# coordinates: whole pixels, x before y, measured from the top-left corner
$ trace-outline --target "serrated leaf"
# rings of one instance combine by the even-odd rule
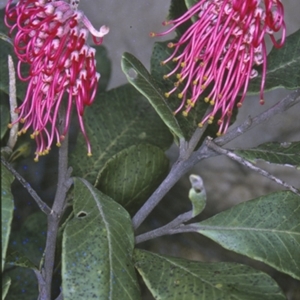
[[[275,164],[279,164],[292,166],[299,167],[300,165],[300,142],[282,143],[270,142],[272,143],[266,143],[258,146],[258,147],[246,150],[239,150],[233,151],[236,153],[246,159],[255,163],[257,159],[265,160],[267,162]]]
[[[169,161],[162,150],[155,146],[147,144],[142,144],[138,145],[134,145],[119,152],[109,160],[101,171],[97,179],[96,187],[104,193],[119,203],[128,210],[130,208],[130,212],[141,206],[158,186],[166,175],[169,168]]]
[[[89,299],[127,299],[138,300],[140,297],[139,287],[132,261],[132,253],[134,246],[134,236],[130,216],[124,208],[110,198],[99,191],[85,180],[80,178],[74,178],[74,204],[73,208],[75,216],[66,226],[63,236],[62,265],[62,284],[64,300]]]
[[[288,191],[280,191],[239,204],[204,221],[194,225],[196,230],[200,233],[208,237],[227,249],[260,261],[271,266],[279,271],[289,275],[300,280],[300,197]]]
[[[93,157],[87,157],[86,142],[80,133],[75,150],[71,155],[70,164],[73,168],[73,174],[86,178],[90,182],[95,183],[98,174],[108,160],[114,155],[124,149],[136,144],[147,143],[157,146],[165,151],[170,146],[173,140],[171,133],[144,97],[133,87],[128,84],[112,90],[104,94],[100,94],[94,104],[86,109],[84,116],[86,130],[92,146]]]
[[[287,37],[285,43],[283,47],[279,49],[273,47],[267,58],[267,66],[265,90],[266,91],[272,90],[277,88],[282,87],[286,89],[295,89],[300,87],[300,28],[299,30]],[[250,81],[248,89],[248,94],[256,94],[260,92],[261,76],[261,70],[259,76]]]
[[[20,258],[23,265],[20,266],[24,267],[28,267],[39,266],[44,250],[46,241],[47,225],[47,218],[45,214],[41,212],[37,212],[28,216],[26,220],[20,229],[16,231],[12,231],[9,243],[9,253],[11,256],[14,251],[15,253],[15,258],[10,257],[11,261],[16,261]],[[26,258],[28,261],[25,263]],[[25,265],[28,264],[28,266]]]
[[[175,117],[170,109],[167,105],[161,91],[154,81],[149,73],[140,61],[131,54],[127,52],[123,53],[121,63],[122,69],[128,80],[139,92],[145,96],[156,111],[163,121],[176,136],[180,138],[184,136]]]
[[[29,300],[38,299],[39,292],[38,290],[38,286],[36,277],[34,273],[31,269],[23,268],[13,268],[15,269],[7,270],[7,274],[11,279],[11,285],[8,291],[8,293],[6,299],[9,300]]]
[[[11,284],[11,278],[9,276],[5,275],[6,276],[2,277],[2,300],[4,300],[5,299],[8,292],[9,288]]]
[[[164,300],[180,300],[184,299],[193,300],[215,300],[219,299],[226,300],[255,300],[259,299],[270,300],[286,299],[274,280],[266,274],[250,267],[235,263],[209,263],[197,262],[184,259],[161,255],[141,250],[135,250],[134,254],[135,266],[155,299]]]
[[[13,216],[14,204],[13,200],[13,196],[11,192],[11,184],[14,179],[14,177],[1,163],[1,228],[2,236],[1,234],[2,248],[2,262],[1,269],[3,272],[9,238],[11,230],[11,224]]]

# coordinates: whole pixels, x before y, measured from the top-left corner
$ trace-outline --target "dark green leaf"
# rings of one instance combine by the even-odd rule
[[[171,144],[173,139],[170,132],[144,97],[133,87],[129,85],[122,86],[100,95],[92,106],[87,108],[84,115],[86,129],[91,142],[93,155],[92,157],[87,157],[86,142],[80,133],[75,150],[72,154],[70,164],[74,169],[73,174],[87,178],[90,182],[95,183],[98,174],[108,159],[122,150],[136,144],[147,143],[157,146],[165,151]]]
[[[17,251],[12,251],[7,255],[6,262],[7,265],[16,266],[31,269],[37,269],[37,266],[33,264],[30,260],[21,253]]]
[[[66,226],[63,236],[62,267],[62,284],[64,300],[89,299],[127,299],[138,300],[140,296],[139,288],[132,260],[132,254],[134,246],[134,236],[130,216],[124,208],[110,198],[96,189],[84,179],[74,178],[74,206],[73,206],[75,217]]]
[[[121,63],[123,71],[127,77],[128,81],[142,94],[148,99],[150,103],[164,122],[174,134],[178,137],[183,137],[183,134],[179,126],[177,121],[169,107],[167,105],[161,91],[146,69],[139,60],[129,53],[125,52],[122,57]]]
[[[29,300],[38,299],[39,292],[38,290],[38,286],[36,277],[33,271],[29,269],[25,268],[15,268],[7,271],[7,275],[11,278],[11,285],[8,291],[7,295],[6,300]]]
[[[151,74],[159,87],[163,92],[163,93],[168,92],[174,88],[174,82],[177,80],[174,74],[169,78],[165,80],[163,76],[171,72],[175,67],[175,62],[169,62],[165,65],[161,65],[161,62],[168,58],[172,53],[174,51],[167,46],[170,41],[165,42],[158,42],[154,44],[151,60]],[[199,98],[195,106],[189,113],[187,117],[183,116],[181,112],[176,114],[176,118],[185,137],[188,140],[192,135],[198,126],[199,122],[201,122],[209,106],[203,99],[207,94],[205,91]],[[180,85],[179,90],[174,92],[167,98],[166,102],[172,111],[176,111],[176,109],[180,106],[181,102],[177,95],[180,93]],[[208,127],[207,134],[213,137],[217,132],[217,128],[216,122]],[[234,111],[233,116],[234,117],[236,113]],[[184,83],[181,84],[184,86]]]
[[[101,171],[97,179],[96,187],[104,193],[114,199],[128,210],[129,207],[134,209],[141,206],[158,186],[166,174],[169,168],[169,162],[163,151],[159,148],[155,146],[147,144],[141,144],[139,145],[134,145],[119,152],[109,160]]]
[[[179,0],[171,0],[171,1],[168,18],[170,20],[174,20],[180,17],[187,11],[187,7],[185,1]],[[178,35],[183,34],[190,25],[192,24],[191,21],[188,21],[186,22],[180,26],[175,30]]]
[[[8,127],[7,127],[10,120],[10,115],[8,103],[8,99],[6,99],[6,95],[4,94],[0,91],[0,100],[1,98],[0,105],[0,118],[1,124],[0,133],[0,139],[2,139],[6,133],[8,129]]]
[[[267,59],[268,63],[267,67],[265,91],[273,90],[273,89],[281,87],[288,89],[295,89],[300,87],[300,28],[299,30],[287,37],[286,41],[283,47],[279,49],[273,48],[269,54]],[[248,89],[248,94],[255,94],[259,93],[262,76],[260,71],[260,75],[252,80],[250,82]]]
[[[0,9],[0,32],[4,38],[0,38],[0,64],[1,68],[0,75],[0,90],[9,95],[8,80],[8,53],[12,56],[14,63],[15,71],[17,68],[17,59],[14,53],[12,44],[7,40],[8,29],[6,27],[4,23],[4,9]],[[20,80],[16,79],[16,83],[17,87],[16,91],[17,93],[17,97],[23,100],[26,92],[27,86],[27,82],[21,82]],[[22,74],[27,74],[29,69],[26,65],[22,64],[21,69]],[[17,74],[16,77],[17,78]]]
[[[15,262],[19,260],[23,263],[22,267],[34,267],[31,265],[39,266],[43,253],[45,247],[47,227],[47,218],[45,214],[41,212],[32,214],[28,217],[22,226],[20,230],[11,232],[9,247],[10,260]],[[25,259],[29,260],[25,264]],[[28,262],[31,260],[32,264]],[[26,258],[22,257],[25,256]]]
[[[270,300],[286,299],[275,281],[265,273],[243,265],[234,263],[207,263],[191,261],[183,259],[165,256],[140,250],[135,250],[134,254],[135,266],[155,299],[164,300],[180,300],[184,299],[193,300],[215,300],[219,299],[226,300],[255,300],[259,299]]]
[[[98,88],[101,91],[105,91],[108,85],[110,79],[111,71],[112,67],[110,59],[109,60],[107,49],[103,46],[92,45],[92,47],[96,49],[96,53],[95,58],[97,62],[97,66],[96,68],[100,75],[101,76],[99,81]]]
[[[13,175],[1,164],[1,228],[2,236],[1,234],[2,250],[2,261],[1,270],[3,271],[8,243],[11,230],[11,224],[13,216],[14,204],[13,200],[13,196],[11,192],[11,184],[14,179]]]
[[[300,142],[284,143],[277,143],[266,143],[254,148],[246,150],[236,150],[235,152],[239,155],[246,159],[255,163],[257,159],[261,159],[266,161],[270,163],[287,165],[294,166],[299,168],[300,164]]]
[[[4,300],[5,299],[8,292],[9,288],[11,284],[11,278],[9,276],[6,276],[2,277],[2,300]]]
[[[300,197],[288,191],[281,191],[269,195],[260,197],[237,205],[206,220],[195,225],[198,232],[210,238],[225,248],[263,262],[284,273],[288,274],[296,279],[300,279]]]

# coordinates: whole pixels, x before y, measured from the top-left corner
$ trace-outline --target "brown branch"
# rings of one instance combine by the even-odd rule
[[[222,148],[215,144],[212,140],[208,138],[206,141],[207,146],[214,151],[219,154],[225,155],[226,156],[233,160],[250,169],[267,178],[281,185],[291,191],[300,196],[300,191],[296,188],[291,185],[290,185],[266,171],[254,165],[250,162],[246,160],[234,153],[226,149]]]

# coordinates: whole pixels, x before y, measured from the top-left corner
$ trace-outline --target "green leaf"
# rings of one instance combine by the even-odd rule
[[[189,9],[198,2],[200,1],[194,0],[186,0],[184,1],[188,9]]]
[[[104,193],[115,200],[128,210],[134,206],[134,210],[142,205],[158,186],[166,175],[169,168],[169,161],[162,150],[155,146],[147,144],[141,144],[139,145],[134,145],[121,151],[115,155],[109,160],[101,171],[97,179],[96,187]]]
[[[197,216],[198,215],[205,209],[207,197],[202,178],[200,176],[191,174],[193,175],[188,176],[191,183],[191,188],[189,191],[189,198],[192,203],[193,209],[192,207],[193,213],[193,217]]]
[[[92,146],[93,157],[87,157],[86,142],[80,133],[75,150],[71,155],[70,165],[73,167],[73,174],[86,178],[90,182],[95,183],[98,174],[108,160],[114,155],[124,149],[136,144],[146,143],[154,145],[164,150],[170,146],[173,140],[171,133],[153,109],[142,95],[133,87],[128,84],[112,90],[104,94],[100,94],[94,104],[86,109],[84,116],[86,130]]]
[[[2,277],[2,300],[4,300],[5,299],[8,292],[9,288],[11,284],[11,279],[10,277],[5,275],[6,276]]]
[[[1,163],[1,229],[2,233],[1,237],[2,245],[2,262],[1,269],[3,272],[6,257],[6,253],[8,245],[9,238],[11,230],[11,224],[13,216],[14,204],[13,200],[13,196],[11,192],[11,184],[14,179],[14,177]]]
[[[0,64],[1,68],[0,77],[0,90],[8,94],[9,94],[8,68],[8,53],[12,56],[14,63],[15,71],[17,68],[17,59],[14,53],[13,47],[11,43],[7,38],[8,29],[6,27],[4,23],[4,15],[5,9],[0,9],[0,32],[3,38],[0,38]],[[23,100],[26,93],[27,86],[27,82],[23,82],[17,79],[17,73],[16,75],[16,87],[17,97]],[[21,64],[21,70],[22,74],[27,74],[29,69],[25,64]]]
[[[130,216],[124,208],[110,198],[96,189],[84,179],[74,178],[74,206],[73,206],[75,217],[66,226],[63,236],[62,267],[62,284],[64,300],[89,299],[129,299],[136,300],[140,299],[139,287],[136,276],[132,260],[132,254],[134,246],[134,236]]]
[[[6,262],[7,265],[15,266],[20,267],[31,269],[37,269],[36,265],[35,265],[26,257],[21,253],[17,251],[12,251],[7,255]]]
[[[235,263],[207,263],[191,261],[184,259],[161,255],[140,250],[135,250],[134,254],[135,266],[155,299],[164,300],[180,300],[184,299],[193,300],[215,300],[219,299],[226,300],[255,300],[259,299],[270,300],[286,299],[280,289],[274,280],[266,274],[250,267]]]
[[[11,285],[8,291],[8,293],[6,299],[9,300],[29,300],[38,299],[39,292],[38,290],[38,286],[36,277],[34,273],[31,269],[23,268],[13,268],[15,269],[7,270],[7,274],[11,279]]]
[[[265,160],[270,163],[276,164],[280,164],[298,167],[299,169],[300,163],[300,142],[284,143],[280,143],[272,142],[270,143],[266,143],[254,148],[246,150],[239,150],[233,151],[236,153],[246,159],[250,161],[255,163],[257,159]]]
[[[287,37],[285,43],[283,47],[279,49],[273,47],[267,58],[268,63],[267,66],[265,91],[267,91],[282,87],[286,89],[295,89],[300,87],[300,28],[299,30]],[[260,92],[261,76],[261,71],[259,76],[250,81],[248,89],[248,94],[256,94]]]
[[[0,105],[0,116],[1,126],[0,130],[1,136],[0,134],[0,139],[2,139],[6,133],[8,129],[8,125],[10,118],[10,114],[9,110],[8,101],[5,96],[7,95],[3,94],[0,90],[0,100],[1,98]]]
[[[175,75],[174,75],[167,79],[163,79],[163,76],[171,72],[175,68],[176,64],[173,62],[168,62],[167,64],[161,65],[161,62],[165,60],[172,54],[173,50],[167,46],[170,41],[164,42],[155,42],[151,58],[151,74],[153,78],[156,82],[161,91],[166,92],[171,91],[174,87],[174,82],[177,81]],[[198,127],[199,122],[201,122],[206,113],[207,109],[210,108],[208,104],[204,102],[204,98],[208,92],[204,91],[202,95],[199,98],[194,108],[189,112],[188,116],[183,116],[181,112],[177,113],[175,116],[187,141],[189,139]],[[182,100],[178,98],[178,94],[180,93],[181,89],[181,84],[179,90],[174,92],[167,98],[166,102],[172,111],[176,111],[180,105]],[[213,137],[217,134],[218,126],[215,121],[212,125],[210,125],[206,131],[207,135]],[[233,111],[233,120],[236,114],[236,111]],[[182,83],[182,87],[184,87],[184,83]],[[209,90],[209,87],[206,89]]]
[[[271,266],[281,272],[288,274],[296,279],[300,279],[300,197],[288,191],[280,191],[239,204],[204,221],[193,225],[198,232],[208,237],[227,249],[260,261]]]
[[[98,72],[99,72],[101,77],[100,78],[98,86],[98,90],[103,91],[105,91],[108,85],[110,79],[112,67],[111,61],[108,56],[108,52],[106,48],[104,46],[100,45],[101,46],[96,45],[92,45],[92,47],[96,49],[96,53],[95,58],[97,62],[96,68]]]
[[[150,103],[164,122],[174,134],[178,137],[183,137],[183,134],[179,126],[177,121],[169,107],[167,105],[161,91],[147,70],[140,61],[131,54],[126,52],[122,55],[121,66],[122,64],[122,69],[126,76],[128,81],[142,94],[148,99]]]
[[[45,214],[41,212],[37,212],[28,216],[26,220],[20,229],[11,233],[9,248],[10,260],[15,263],[19,260],[20,266],[25,267],[33,268],[35,266],[39,266],[44,250],[46,241],[47,223],[47,218]]]
[[[169,20],[174,20],[180,17],[187,11],[187,7],[185,1],[179,0],[171,0],[171,2],[168,17]],[[184,33],[188,28],[192,24],[191,21],[187,21],[175,29],[176,33],[179,35]]]

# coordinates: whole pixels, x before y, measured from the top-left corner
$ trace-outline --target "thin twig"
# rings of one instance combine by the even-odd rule
[[[244,133],[245,132],[266,121],[272,117],[285,111],[295,105],[300,103],[300,89],[296,89],[270,108],[253,118],[248,117],[246,121],[239,126],[229,131],[224,135],[217,138],[214,141],[217,145],[222,146],[228,143]]]
[[[250,162],[246,160],[234,153],[226,149],[220,147],[214,143],[211,139],[207,139],[206,142],[207,146],[211,149],[220,154],[226,155],[226,156],[235,161],[250,169],[271,180],[274,181],[279,184],[291,191],[300,196],[300,191],[291,185],[290,185],[266,171],[258,167],[257,167]]]
[[[180,215],[172,221],[167,224],[166,225],[151,231],[147,232],[136,237],[135,240],[136,244],[152,239],[168,234],[169,231],[176,228],[185,222],[190,221],[193,217],[193,211],[189,211]]]
[[[15,71],[13,61],[11,56],[9,54],[8,56],[8,60],[9,80],[9,99],[10,107],[11,123],[13,123],[17,120],[18,116],[18,114],[14,112],[17,106],[16,88],[16,84]],[[17,141],[18,135],[17,136],[19,124],[17,121],[15,124],[13,124],[11,129],[10,130],[9,138],[7,144],[8,147],[12,150],[14,147]]]
[[[46,283],[46,288],[47,298],[42,300],[51,300],[51,291],[53,272],[55,260],[55,255],[56,245],[60,221],[64,211],[67,192],[72,184],[72,180],[70,178],[71,169],[68,169],[68,134],[67,134],[59,150],[58,171],[58,181],[57,188],[53,205],[51,213],[48,217],[48,224],[46,244],[45,251],[45,260],[43,270],[43,275],[45,279]],[[64,127],[65,119],[64,109],[61,109],[59,115],[59,132],[62,132]]]
[[[15,169],[2,157],[1,158],[1,162],[14,176],[22,185],[25,188],[35,201],[41,210],[43,212],[47,215],[51,214],[51,210],[49,206],[40,198],[36,192],[31,186]]]
[[[179,158],[172,167],[168,175],[161,184],[140,209],[132,219],[133,227],[136,230],[158,204],[166,194],[185,173],[202,160],[211,157],[219,155],[218,153],[208,148],[206,144],[204,143],[195,151],[189,156],[181,151],[188,151],[183,142],[181,142],[180,152]],[[221,146],[231,141],[247,131],[264,122],[277,114],[281,113],[300,102],[300,89],[297,89],[284,98],[272,107],[254,118],[249,118],[241,125],[231,130],[223,136],[215,139],[215,143]],[[181,159],[182,156],[185,159]]]
[[[39,270],[35,269],[33,269],[33,270],[35,274],[37,279],[40,292],[38,299],[39,300],[46,299],[46,293],[45,295],[46,287],[45,289],[46,285],[46,284],[44,279],[42,275]]]

